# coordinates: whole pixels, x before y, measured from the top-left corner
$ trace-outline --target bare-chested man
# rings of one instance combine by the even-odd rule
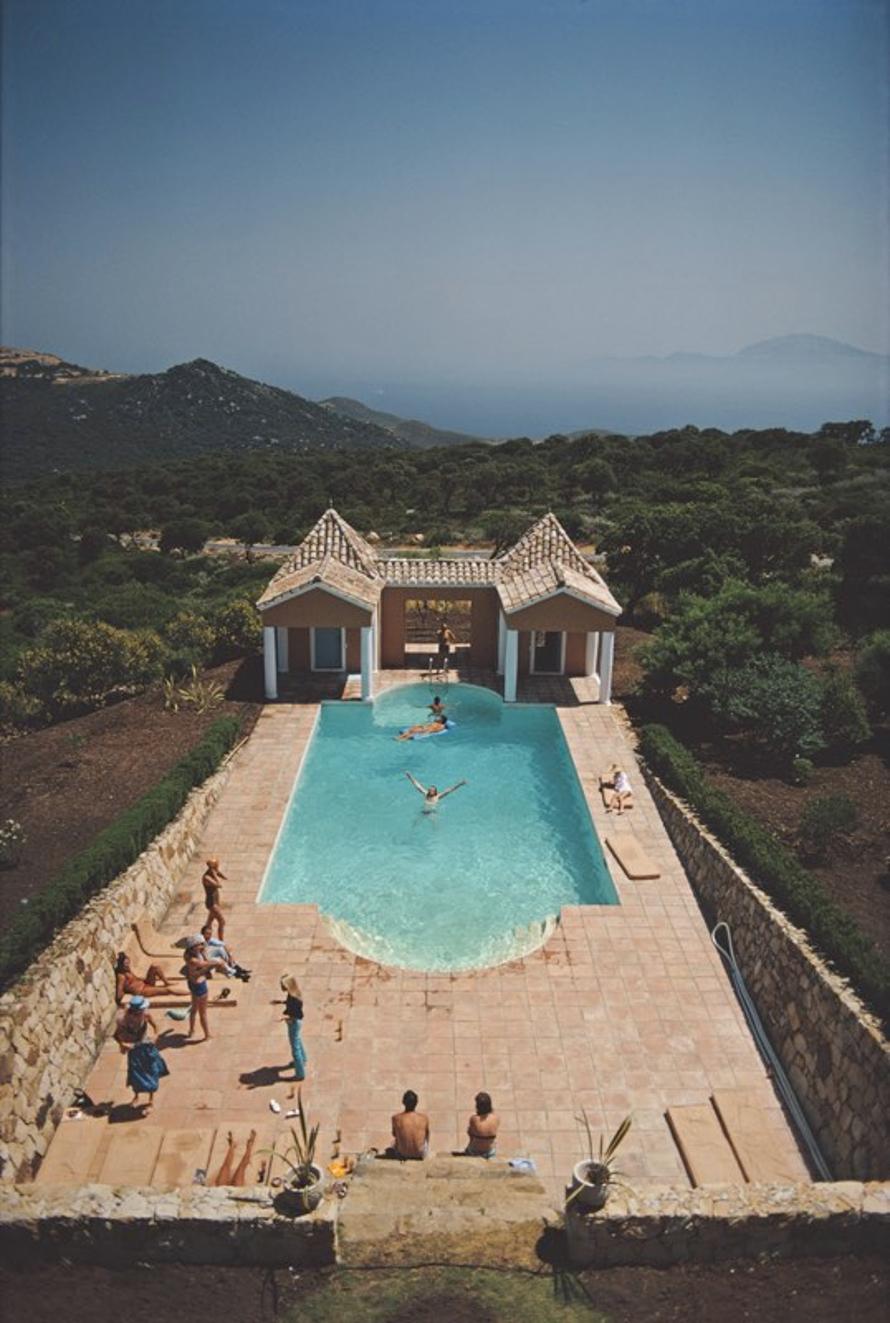
[[[392,1116],[392,1133],[394,1141],[392,1148],[387,1150],[389,1156],[405,1159],[424,1159],[429,1153],[429,1120],[427,1115],[416,1111],[418,1097],[414,1091],[408,1089],[404,1094],[402,1100],[404,1110]]]

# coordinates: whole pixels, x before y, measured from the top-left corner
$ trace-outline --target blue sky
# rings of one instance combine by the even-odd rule
[[[666,354],[684,349],[726,354],[764,337],[805,330],[888,353],[888,6],[876,0],[232,0],[6,0],[3,51],[3,339],[109,369],[150,372],[199,355],[311,395],[432,382],[443,388],[578,381],[592,356]]]

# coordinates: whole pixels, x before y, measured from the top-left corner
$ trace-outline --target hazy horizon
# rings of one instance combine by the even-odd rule
[[[602,426],[644,430],[626,411],[654,409],[655,426],[686,422],[723,408],[707,378],[684,382],[626,382],[623,402],[614,381],[598,382],[594,360],[692,352],[728,355],[753,342],[802,331],[889,353],[887,8],[869,0],[680,0],[669,5],[628,0],[459,0],[421,7],[406,0],[189,0],[6,1],[3,20],[2,339],[110,370],[149,373],[200,356],[314,398],[337,393],[447,426],[502,435]],[[750,409],[788,406],[768,391]],[[820,401],[801,396],[796,403],[802,420]]]

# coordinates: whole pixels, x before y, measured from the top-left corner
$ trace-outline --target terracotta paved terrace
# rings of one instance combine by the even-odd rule
[[[599,836],[625,831],[635,836],[662,874],[655,881],[629,882],[607,849],[606,857],[621,903],[614,906],[570,906],[543,948],[503,966],[451,975],[385,968],[348,951],[331,936],[322,914],[313,905],[257,905],[257,893],[318,710],[317,698],[266,706],[250,739],[236,756],[229,780],[162,927],[170,941],[199,928],[205,915],[200,877],[206,855],[218,854],[228,878],[223,894],[228,940],[239,962],[255,971],[249,986],[230,981],[238,1007],[210,1012],[212,1041],[187,1043],[182,1026],[154,1013],[165,1029],[170,1076],[162,1081],[152,1113],[131,1127],[226,1128],[232,1123],[284,1128],[267,1107],[272,1097],[288,1107],[290,1062],[278,982],[283,970],[296,973],[305,997],[303,1036],[310,1059],[303,1094],[309,1119],[321,1121],[324,1159],[339,1136],[345,1152],[388,1143],[391,1115],[410,1086],[431,1118],[432,1151],[462,1147],[475,1092],[486,1089],[501,1117],[498,1157],[531,1156],[555,1196],[585,1153],[576,1117],[583,1106],[595,1131],[610,1133],[629,1111],[634,1123],[619,1163],[627,1183],[690,1184],[664,1114],[668,1107],[707,1102],[715,1089],[744,1087],[755,1095],[791,1169],[809,1179],[686,878],[639,772],[632,774],[637,806],[618,822],[604,810],[596,778],[613,760],[633,769],[636,765],[619,710],[595,704],[595,681],[534,678],[525,681],[519,698],[555,702]],[[129,1100],[123,1055],[108,1041],[84,1087],[94,1099]],[[421,678],[416,671],[379,673],[376,690]],[[465,672],[462,678],[495,686],[494,676]]]

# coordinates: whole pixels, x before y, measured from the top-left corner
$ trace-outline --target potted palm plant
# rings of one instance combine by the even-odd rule
[[[581,1117],[576,1118],[586,1132],[589,1156],[576,1164],[573,1170],[572,1189],[566,1201],[567,1208],[577,1201],[579,1208],[590,1211],[602,1208],[608,1199],[609,1188],[621,1174],[613,1165],[614,1156],[631,1127],[631,1115],[626,1116],[606,1145],[602,1134],[595,1150],[592,1133],[586,1112],[582,1109]]]
[[[274,1201],[279,1211],[298,1217],[317,1208],[323,1197],[323,1171],[314,1163],[320,1125],[316,1124],[309,1129],[306,1120],[300,1090],[298,1096],[298,1112],[299,1128],[292,1126],[290,1132],[292,1142],[279,1153],[275,1145],[270,1153],[279,1157],[289,1170],[289,1180]]]

